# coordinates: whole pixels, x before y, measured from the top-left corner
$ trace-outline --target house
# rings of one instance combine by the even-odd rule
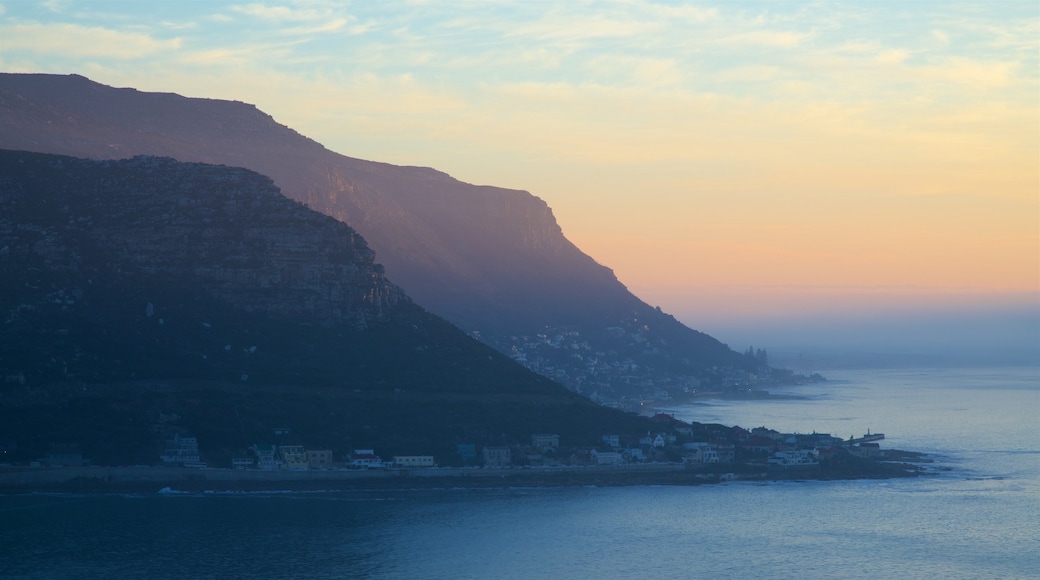
[[[713,449],[712,445],[706,442],[693,442],[684,444],[682,455],[684,463],[691,464],[712,464],[719,463],[719,454]]]
[[[254,467],[255,463],[255,458],[246,456],[232,457],[232,467],[237,470],[250,469]]]
[[[804,468],[815,467],[819,465],[818,458],[818,453],[816,450],[803,449],[799,450],[777,451],[767,461],[767,466],[787,469],[790,468]]]
[[[642,449],[637,447],[638,448],[633,448],[625,449],[621,450],[622,455],[628,460],[633,461],[637,461],[641,462],[646,460],[646,457]]]
[[[293,445],[284,445],[278,447],[278,454],[284,468],[293,471],[306,471],[308,468],[308,462],[306,450],[303,446]]]
[[[165,465],[172,465],[191,466],[199,464],[198,442],[196,437],[192,435],[184,433],[176,433],[172,439],[166,441],[165,449],[160,458]]]
[[[773,439],[765,436],[757,435],[753,435],[745,441],[741,442],[741,447],[749,451],[763,453],[771,453],[777,448],[777,442]]]
[[[855,456],[865,458],[876,458],[882,456],[882,451],[880,448],[880,444],[875,442],[865,442],[848,448],[848,451]]]
[[[510,466],[512,462],[511,457],[511,451],[509,447],[505,446],[485,446],[482,451],[483,460],[485,467],[503,467]]]
[[[666,446],[667,439],[664,434],[657,434],[655,437],[648,433],[647,436],[641,438],[639,442],[642,445],[658,448],[662,448]]]
[[[732,464],[735,460],[735,445],[728,443],[712,443],[712,449],[717,455],[717,461],[721,464]]]
[[[256,444],[251,447],[257,459],[257,467],[262,470],[269,471],[277,470],[282,466],[277,456],[277,451],[275,445],[271,444]]]
[[[533,434],[531,437],[532,446],[543,452],[555,449],[559,447],[559,435],[555,434]]]
[[[754,428],[750,431],[752,436],[764,437],[774,441],[775,442],[783,439],[784,435],[777,431],[772,429],[769,429],[763,426]]]
[[[306,455],[307,465],[309,469],[327,469],[332,467],[333,459],[333,452],[330,450],[307,450]]]
[[[603,435],[601,438],[607,445],[614,449],[618,449],[621,445],[619,435]]]
[[[375,454],[373,449],[354,449],[350,457],[349,466],[356,468],[366,468],[371,469],[384,467],[382,460]]]
[[[414,468],[435,467],[434,456],[424,455],[422,456],[393,456],[393,466],[400,468]]]
[[[477,456],[475,443],[460,443],[456,445],[456,452],[465,464],[475,463],[476,458]]]
[[[826,433],[814,433],[807,437],[811,446],[819,448],[838,446],[842,445],[844,443],[842,439]]]
[[[605,465],[616,466],[623,463],[623,458],[622,454],[615,451],[604,451],[592,450],[591,454],[593,463],[597,465]]]

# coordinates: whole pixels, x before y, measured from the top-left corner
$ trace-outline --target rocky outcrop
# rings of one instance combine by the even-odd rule
[[[0,269],[10,270],[41,262],[80,281],[115,273],[120,276],[169,280],[192,287],[235,308],[323,325],[346,324],[358,328],[381,318],[406,296],[388,281],[364,240],[341,223],[285,198],[268,178],[244,169],[178,163],[168,158],[140,157],[122,161],[97,162],[5,151],[0,156]],[[24,282],[32,287],[44,281],[28,279]]]

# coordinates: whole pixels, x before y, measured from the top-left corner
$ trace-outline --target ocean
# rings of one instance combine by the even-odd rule
[[[80,495],[42,494],[0,496],[0,576],[7,578],[599,578],[924,578],[1040,578],[1040,369],[1035,368],[831,370],[827,382],[779,390],[801,400],[712,401],[666,409],[682,419],[801,432],[826,432],[844,438],[872,431],[887,434],[882,446],[930,453],[934,475],[909,479],[823,482],[731,483],[690,487],[467,489],[317,493]]]

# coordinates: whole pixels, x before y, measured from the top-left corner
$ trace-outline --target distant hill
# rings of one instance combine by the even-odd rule
[[[0,79],[0,147],[112,160],[142,154],[249,168],[272,178],[285,195],[354,227],[375,250],[390,279],[404,288],[418,303],[534,369],[587,394],[598,393],[613,401],[623,396],[644,397],[649,392],[678,391],[700,382],[720,382],[722,375],[711,367],[754,370],[756,364],[708,335],[692,330],[631,294],[607,268],[595,262],[566,239],[546,203],[527,192],[466,184],[430,168],[402,167],[341,156],[279,124],[252,105],[108,87],[79,76],[1,74]]]
[[[401,289],[388,281],[364,240],[344,224],[284,197],[268,178],[245,169],[182,163],[168,158],[140,157],[119,161],[95,161],[16,151],[0,152],[0,440],[15,441],[23,458],[41,457],[54,444],[78,446],[98,463],[154,463],[160,439],[180,429],[197,434],[205,454],[223,461],[252,444],[271,440],[273,427],[289,426],[298,442],[320,448],[378,447],[384,453],[434,454],[449,463],[457,442],[488,444],[524,441],[534,432],[554,432],[573,444],[592,444],[606,431],[643,433],[646,420],[597,405],[529,371],[416,305]]]

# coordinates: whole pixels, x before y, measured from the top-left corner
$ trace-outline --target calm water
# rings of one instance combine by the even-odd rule
[[[765,425],[786,431],[827,432],[846,438],[870,430],[887,433],[885,446],[932,452],[948,471],[926,479],[860,482],[736,483],[688,488],[671,487],[418,491],[321,494],[88,496],[42,495],[0,497],[0,576],[7,578],[179,577],[202,578],[653,578],[657,577],[812,578],[1040,578],[1040,377],[1037,369],[832,372],[833,382],[788,390],[810,398],[806,401],[721,402],[672,409],[683,418],[751,427]]]

